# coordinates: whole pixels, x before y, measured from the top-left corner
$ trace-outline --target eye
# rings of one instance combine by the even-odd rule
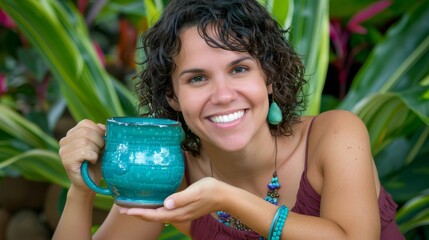
[[[245,67],[239,66],[237,67],[236,67],[233,69],[231,73],[234,74],[242,73],[247,71],[249,70]]]
[[[205,80],[205,77],[200,75],[196,76],[194,76],[190,78],[188,82],[191,84],[196,84],[200,83]]]

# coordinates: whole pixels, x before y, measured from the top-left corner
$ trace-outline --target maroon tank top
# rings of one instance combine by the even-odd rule
[[[212,215],[208,214],[192,221],[191,226],[190,233],[192,240],[222,240],[241,239],[258,240],[260,235],[252,231],[242,231],[229,227],[215,219]],[[300,184],[297,194],[296,202],[291,211],[300,214],[319,217],[320,215],[320,207],[321,197],[313,188],[310,184],[307,178],[307,157],[308,141],[312,125],[315,118],[313,118],[308,129],[306,142],[305,165],[304,170],[301,177]],[[395,221],[395,217],[397,205],[393,200],[390,194],[381,186],[378,200],[379,204],[381,225],[381,240],[402,240],[406,238],[401,234]],[[189,179],[187,164],[185,164],[185,173],[186,181],[190,184],[190,177]]]

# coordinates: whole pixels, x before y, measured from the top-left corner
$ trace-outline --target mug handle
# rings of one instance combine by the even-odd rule
[[[113,196],[113,194],[109,188],[103,188],[96,185],[89,175],[88,170],[88,161],[84,160],[81,166],[81,174],[83,179],[87,186],[95,192],[104,195],[108,195]]]

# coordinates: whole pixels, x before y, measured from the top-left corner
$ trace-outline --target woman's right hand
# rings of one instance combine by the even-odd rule
[[[59,143],[60,147],[59,152],[60,157],[71,182],[73,187],[84,192],[88,192],[92,191],[84,182],[81,175],[81,166],[84,160],[90,161],[88,168],[91,178],[97,183],[101,177],[101,171],[98,160],[100,155],[101,150],[104,146],[104,141],[103,137],[105,134],[105,126],[102,124],[96,124],[89,120],[82,120],[74,127],[67,132],[66,136],[61,139]]]

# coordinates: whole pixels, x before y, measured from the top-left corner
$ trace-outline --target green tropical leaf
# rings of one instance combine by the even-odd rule
[[[304,88],[304,92],[306,103],[306,110],[303,114],[310,115],[314,115],[320,112],[323,87],[324,87],[328,64],[329,50],[329,25],[328,0],[315,1],[297,0],[258,0],[279,23],[285,29],[289,29],[289,33],[288,37],[295,50],[301,55],[306,69],[305,77],[308,83]]]
[[[417,87],[405,91],[394,93],[380,93],[369,95],[361,100],[358,104],[354,105],[351,110],[360,116],[367,126],[370,135],[372,150],[375,155],[388,144],[389,144],[391,140],[404,134],[406,129],[411,130],[415,124],[413,119],[417,118],[429,125],[429,102],[424,95],[429,90],[429,86]]]
[[[0,104],[0,129],[14,138],[26,143],[29,147],[34,148],[45,148],[50,149],[56,151],[58,150],[58,141],[53,138],[47,134],[35,124],[24,118],[18,113],[1,103]]]
[[[161,237],[160,235],[159,240],[188,240],[192,239],[188,237],[177,230],[177,229],[170,225],[166,226],[163,231]]]
[[[100,122],[114,115],[126,115],[124,111],[115,90],[113,80],[102,67],[88,35],[83,19],[72,5],[51,0],[43,1],[14,1],[0,0],[0,6],[12,16],[31,43],[41,54],[50,67],[56,79],[60,84],[61,90],[67,102],[68,107],[76,120],[87,118]],[[126,96],[125,100],[134,98]]]
[[[428,143],[429,128],[420,121],[414,122],[417,126],[415,131],[400,137],[394,138],[387,146],[377,153],[375,160],[377,166],[379,177],[382,183],[389,181],[389,179],[397,175],[400,171],[404,171],[407,166],[417,159],[416,157],[423,154],[425,148]]]
[[[429,194],[423,194],[409,200],[398,212],[396,216],[396,220],[402,233],[406,233],[410,230],[415,228],[419,226],[429,225]]]
[[[429,90],[429,84],[428,86],[420,87],[413,88],[408,90],[399,92],[397,93],[398,95],[410,109],[424,122],[429,126],[429,94],[428,96]]]
[[[16,140],[3,140],[1,141],[0,142],[0,165],[2,165],[2,163],[4,160],[19,154],[23,151],[17,146],[15,145],[19,145]]]
[[[294,6],[294,0],[259,0],[259,1],[267,10],[271,15],[284,29],[288,29],[291,25],[292,20],[293,16]]]
[[[307,105],[307,109],[303,114],[314,115],[320,113],[322,94],[326,78],[329,56],[329,25],[328,0],[313,1],[299,0],[295,0],[293,12],[294,13],[290,31],[290,39],[292,44],[298,53],[302,56],[306,69],[306,78],[308,82],[304,92]]]
[[[429,179],[429,167],[427,163],[427,151],[426,153],[422,153],[415,157],[411,163],[402,167],[398,172],[387,177],[383,178],[383,185],[394,198],[397,203],[403,203],[412,198],[421,194],[424,190],[429,189],[428,185]],[[425,143],[424,147],[428,147],[429,142]]]
[[[158,0],[154,0],[156,1],[154,3],[153,0],[144,0],[144,1],[146,8],[146,18],[148,21],[149,27],[153,25],[159,18],[162,11],[164,7],[162,2]]]
[[[396,25],[389,29],[384,40],[374,48],[370,56],[353,81],[351,88],[343,102],[341,103],[339,108],[348,109],[352,109],[354,105],[366,96],[375,93],[384,93],[390,91],[399,91],[413,87],[418,86],[429,73],[429,29],[427,26],[427,19],[429,19],[429,2],[423,1],[413,7],[411,11],[406,13]]]
[[[1,169],[7,166],[12,167],[18,170],[22,176],[28,179],[38,181],[46,181],[51,182],[63,187],[69,187],[70,183],[68,178],[63,167],[59,158],[58,154],[48,150],[38,149],[33,149],[35,150],[30,150],[7,159],[0,162],[0,169]]]

